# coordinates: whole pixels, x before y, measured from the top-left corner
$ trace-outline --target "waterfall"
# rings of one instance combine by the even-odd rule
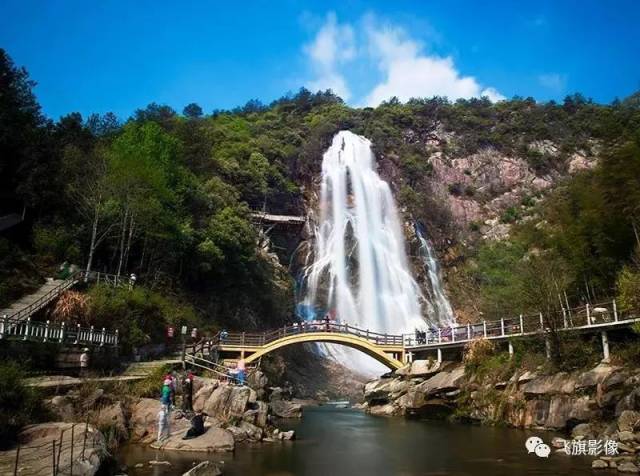
[[[455,319],[451,305],[444,292],[440,269],[431,244],[425,235],[424,229],[420,224],[416,224],[415,228],[417,236],[420,242],[420,251],[427,273],[430,286],[429,313],[430,321],[442,326],[446,326],[455,323]]]
[[[319,211],[319,221],[315,230],[315,246],[312,264],[305,270],[306,290],[304,300],[298,307],[298,313],[306,319],[321,318],[328,313],[342,323],[347,323],[376,332],[399,333],[412,333],[417,328],[425,328],[420,305],[422,297],[419,287],[411,274],[406,254],[402,227],[389,185],[377,175],[370,140],[347,131],[341,131],[334,136],[331,146],[323,155]],[[359,369],[365,367],[377,371],[379,366],[372,367],[373,361],[364,355],[358,356],[338,346],[323,346],[340,361],[352,363],[356,360]]]

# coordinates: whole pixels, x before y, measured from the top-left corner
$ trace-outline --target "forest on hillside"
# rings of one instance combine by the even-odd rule
[[[294,283],[289,275],[263,252],[249,214],[251,210],[296,214],[305,213],[305,197],[319,171],[322,155],[334,133],[346,128],[370,138],[378,156],[391,160],[399,172],[392,185],[406,215],[443,231],[450,243],[465,242],[464,257],[449,288],[473,295],[485,317],[556,305],[558,290],[569,290],[571,299],[596,298],[619,296],[623,306],[639,306],[640,279],[640,93],[604,106],[575,93],[559,103],[517,97],[492,104],[487,98],[450,101],[445,98],[416,99],[403,103],[393,98],[376,108],[351,108],[330,91],[313,93],[303,89],[266,105],[254,100],[234,110],[203,111],[197,104],[189,104],[180,113],[165,105],[149,104],[124,120],[112,114],[82,116],[74,111],[56,120],[45,117],[33,92],[34,85],[26,70],[14,64],[6,52],[0,49],[0,215],[26,210],[26,223],[17,231],[0,236],[0,306],[33,288],[65,260],[82,268],[126,275],[136,272],[140,285],[131,293],[97,286],[89,290],[89,310],[84,318],[94,324],[120,327],[133,346],[162,334],[166,323],[264,328],[294,319]],[[457,229],[431,193],[429,149],[435,142],[448,157],[460,157],[488,148],[523,158],[537,174],[566,173],[566,156],[597,143],[599,166],[569,177],[549,192],[504,216],[514,229],[507,240],[485,241],[472,229]],[[551,156],[528,146],[535,141],[553,141],[560,153]],[[443,134],[453,134],[454,140],[442,141]],[[451,194],[474,193],[451,188]]]

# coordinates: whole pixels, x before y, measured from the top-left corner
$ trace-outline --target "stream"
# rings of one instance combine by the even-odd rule
[[[120,465],[127,465],[127,474],[139,476],[180,475],[192,467],[194,463],[208,459],[224,462],[224,475],[262,476],[307,475],[315,476],[392,475],[412,476],[417,475],[476,475],[499,476],[530,475],[580,475],[591,472],[591,459],[552,453],[549,458],[542,458],[526,452],[525,441],[531,435],[539,436],[549,445],[553,434],[504,428],[461,425],[437,421],[415,421],[398,418],[375,417],[356,410],[323,406],[305,408],[304,417],[298,421],[288,421],[279,425],[283,429],[295,429],[297,437],[296,441],[243,445],[238,445],[234,454],[212,454],[164,452],[133,444],[123,446],[116,457]],[[170,461],[171,466],[148,466],[150,460]],[[139,463],[143,464],[143,468],[134,468]]]

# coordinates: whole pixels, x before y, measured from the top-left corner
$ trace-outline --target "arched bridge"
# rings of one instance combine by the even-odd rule
[[[202,341],[191,348],[190,354],[203,356],[217,352],[217,357],[223,360],[230,359],[244,359],[246,363],[250,363],[269,353],[281,348],[294,344],[315,342],[320,343],[328,343],[344,345],[361,351],[375,359],[393,370],[401,368],[405,359],[405,352],[402,335],[383,334],[362,329],[346,324],[342,324],[331,321],[317,321],[290,325],[270,332],[258,333],[233,332],[225,334],[218,334],[211,339]]]

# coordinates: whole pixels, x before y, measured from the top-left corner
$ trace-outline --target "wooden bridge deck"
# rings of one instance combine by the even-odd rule
[[[194,346],[191,354],[202,355],[210,354],[215,351],[224,356],[235,356],[243,359],[248,363],[255,361],[267,354],[278,349],[289,345],[301,343],[334,343],[356,348],[391,368],[396,369],[401,367],[404,357],[403,335],[377,333],[346,324],[342,324],[331,321],[316,321],[290,325],[270,332],[260,333],[249,333],[237,332],[217,335]]]
[[[264,212],[255,212],[251,213],[251,217],[256,221],[263,223],[273,224],[296,225],[298,226],[306,224],[306,218],[303,216],[277,215]]]
[[[620,313],[614,302],[595,305],[588,305],[579,308],[563,310],[551,316],[546,317],[541,314],[517,317],[457,326],[435,328],[426,332],[422,338],[416,338],[415,334],[405,337],[405,347],[407,352],[417,352],[442,349],[463,347],[471,341],[481,338],[499,342],[542,335],[547,335],[553,331],[562,333],[569,332],[581,333],[606,331],[618,328],[628,327],[640,321],[640,315],[634,312]]]

